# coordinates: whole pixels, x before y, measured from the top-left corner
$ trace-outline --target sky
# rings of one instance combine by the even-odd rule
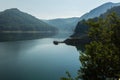
[[[30,14],[40,19],[47,19],[62,18],[77,17],[79,17],[93,9],[107,2],[111,2],[116,3],[120,2],[120,0],[0,0],[0,11],[4,11],[5,9],[16,8],[17,8],[22,11]]]

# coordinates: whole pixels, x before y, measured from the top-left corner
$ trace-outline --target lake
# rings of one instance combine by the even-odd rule
[[[75,76],[77,75],[77,71],[80,67],[79,57],[79,53],[76,48],[72,46],[68,46],[64,44],[56,45],[53,44],[53,41],[56,40],[58,40],[55,38],[43,38],[45,39],[29,40],[24,41],[6,42],[0,42],[0,80],[59,80],[60,78],[61,77],[66,76],[65,72],[68,71],[73,75],[71,76]],[[64,39],[57,39],[59,40],[63,40]]]

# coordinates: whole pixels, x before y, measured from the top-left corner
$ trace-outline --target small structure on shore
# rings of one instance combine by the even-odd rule
[[[64,41],[53,41],[54,44],[57,45],[60,43],[64,43]]]
[[[52,42],[56,45],[58,45],[58,41],[54,41]]]
[[[79,50],[84,51],[85,49],[85,45],[89,43],[90,43],[91,40],[90,39],[87,35],[83,35],[85,36],[77,37],[71,37],[63,41],[53,41],[54,44],[57,45],[60,43],[65,43],[67,45],[74,46]]]

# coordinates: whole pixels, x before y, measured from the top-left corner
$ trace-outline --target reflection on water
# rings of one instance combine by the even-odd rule
[[[76,49],[75,47],[64,45],[66,44],[61,44],[57,46],[52,43],[54,39],[47,38],[47,39],[30,40],[26,41],[7,42],[1,42],[0,45],[0,80],[59,80],[61,76],[65,76],[65,71],[67,71],[71,72],[73,76],[77,75],[77,69],[78,71],[80,65],[79,62],[79,53]]]

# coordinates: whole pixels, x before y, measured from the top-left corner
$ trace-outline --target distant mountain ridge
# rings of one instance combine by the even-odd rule
[[[3,39],[4,42],[4,39],[13,40],[11,39],[17,37],[18,39],[16,40],[19,40],[18,35],[22,38],[21,34],[19,33],[27,33],[24,37],[24,39],[30,39],[28,38],[32,39],[41,37],[50,36],[54,35],[55,34],[59,31],[60,32],[64,35],[68,34],[67,35],[67,37],[73,33],[73,32],[78,33],[84,34],[85,32],[88,28],[87,26],[82,24],[84,21],[83,19],[88,20],[86,19],[98,17],[102,14],[105,13],[105,12],[113,7],[118,6],[120,5],[120,3],[115,3],[110,2],[106,3],[92,10],[88,13],[87,13],[80,17],[65,18],[61,18],[49,20],[42,20],[38,19],[35,17],[27,13],[23,12],[16,8],[8,9],[2,12],[0,12],[0,35],[2,35],[2,37],[0,39],[1,40]],[[13,33],[17,33],[17,36],[13,36]],[[49,34],[44,34],[44,32],[49,32]],[[8,35],[9,32],[12,35]],[[34,35],[35,33],[38,35]],[[26,37],[29,36],[29,38]],[[34,38],[33,35],[35,36]],[[83,22],[81,21],[83,20]],[[66,34],[63,34],[64,33]],[[78,35],[79,37],[79,34]]]
[[[8,30],[15,30],[13,29],[18,30],[35,30],[42,31],[46,31],[50,30],[51,31],[55,29],[55,28],[40,20],[29,14],[22,12],[16,8],[11,8],[13,9],[8,9],[2,12],[0,12],[0,30],[3,30],[8,29],[6,30],[10,29]]]
[[[69,31],[69,32],[73,31],[79,19],[78,17],[73,17],[71,18],[60,18],[48,20],[45,20],[45,22],[51,25],[56,27],[61,31]]]
[[[55,35],[56,31],[57,33],[57,28],[54,27],[42,21],[27,13],[23,12],[16,8],[11,8],[13,9],[8,9],[2,12],[0,12],[0,34],[1,38],[0,36],[0,41],[4,41],[8,40],[8,41],[12,40],[10,41],[15,40],[34,39],[39,38],[46,37],[50,36]]]

